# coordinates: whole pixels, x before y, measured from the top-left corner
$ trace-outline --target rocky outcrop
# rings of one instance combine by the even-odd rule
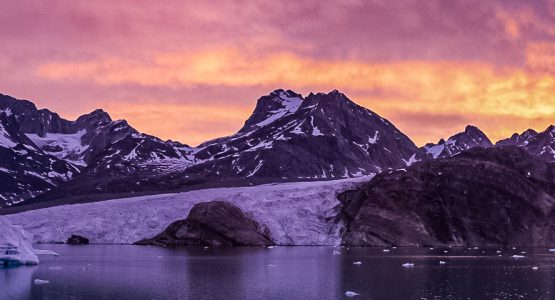
[[[86,238],[79,235],[72,235],[67,239],[66,243],[72,245],[84,245],[89,244],[89,239]]]
[[[416,246],[435,245],[503,245],[550,246],[555,245],[555,166],[533,156],[523,149],[512,146],[487,148],[474,148],[449,158],[419,162],[407,168],[383,172],[359,189],[342,193],[339,198],[343,205],[342,217],[346,225],[343,240],[345,245],[375,246],[380,245]]]
[[[195,246],[262,246],[273,245],[274,243],[265,229],[260,226],[257,222],[245,214],[240,208],[226,201],[213,201],[207,202],[199,203],[192,207],[188,216],[186,219],[176,221],[171,224],[160,234],[152,238],[139,241],[135,244],[144,245]]]

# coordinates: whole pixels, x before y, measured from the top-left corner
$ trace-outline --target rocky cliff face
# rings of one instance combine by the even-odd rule
[[[506,245],[550,246],[555,245],[555,166],[533,156],[520,147],[473,148],[449,158],[418,162],[408,168],[382,172],[360,189],[343,193],[338,197],[344,206],[342,216],[346,224],[343,240],[344,244],[369,246],[384,245],[417,246],[450,245]]]
[[[145,245],[182,246],[266,246],[274,244],[266,229],[262,228],[255,220],[245,214],[241,209],[229,202],[223,201],[212,201],[199,203],[192,207],[188,216],[186,219],[176,221],[171,224],[160,234],[152,238],[139,241],[135,244]]]

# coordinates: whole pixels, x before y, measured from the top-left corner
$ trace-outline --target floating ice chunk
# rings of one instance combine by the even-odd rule
[[[272,249],[276,247],[277,246],[269,246],[266,248],[271,249]]]
[[[333,250],[333,255],[341,255],[341,252],[337,250]]]
[[[497,249],[496,253],[502,253],[502,251],[498,250]]]
[[[434,248],[432,247],[430,247],[429,250],[434,250]]]
[[[360,261],[357,261],[353,262],[353,265],[360,265],[363,263]]]
[[[401,267],[410,268],[414,267],[414,263],[405,263],[401,265],[403,266]]]
[[[40,285],[47,284],[50,282],[47,280],[36,279],[32,282],[36,285]]]
[[[351,291],[346,291],[345,294],[347,297],[352,297],[359,296],[359,294],[355,292]]]
[[[540,269],[536,266],[533,266],[532,269],[533,270],[537,270]]]
[[[518,259],[519,258],[523,258],[526,256],[520,255],[513,255],[512,258]]]
[[[21,226],[15,226],[10,223],[4,218],[0,218],[0,265],[17,265],[38,264],[39,260],[32,246],[32,235],[24,230]]]
[[[49,250],[38,249],[34,249],[34,253],[38,255],[46,255],[59,256],[59,254],[53,251]]]
[[[525,251],[521,251],[521,254],[526,254],[526,252]]]
[[[446,262],[444,261],[439,261],[440,266],[441,265],[446,264]]]
[[[549,249],[549,252],[555,252],[555,248],[551,249]]]
[[[443,253],[448,253],[448,250],[444,250]]]
[[[384,249],[381,251],[388,253],[386,252],[390,252],[390,250],[388,249]]]

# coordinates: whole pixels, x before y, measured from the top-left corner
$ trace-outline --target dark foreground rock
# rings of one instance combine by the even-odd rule
[[[520,148],[509,146],[490,148],[473,148],[450,158],[420,162],[405,169],[383,172],[372,179],[369,183],[357,190],[344,192],[338,196],[344,207],[340,215],[347,225],[342,239],[344,244],[365,246],[386,245],[413,246],[452,245],[502,245],[555,246],[555,166],[533,156]]]
[[[196,204],[191,210],[187,218],[183,220],[176,221],[169,225],[163,232],[152,238],[139,241],[135,244],[144,245],[197,246],[265,246],[274,244],[269,235],[256,221],[245,215],[241,209],[231,203],[224,201],[210,201]]]
[[[67,240],[66,244],[77,245],[84,245],[89,244],[89,239],[86,238],[78,235],[71,235]]]

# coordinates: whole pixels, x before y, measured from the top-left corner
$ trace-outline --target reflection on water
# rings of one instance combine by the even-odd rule
[[[554,299],[555,256],[546,249],[505,249],[499,254],[495,248],[475,249],[459,248],[433,249],[397,248],[384,253],[381,248],[341,248],[341,255],[333,255],[331,247],[298,247],[213,249],[187,248],[174,249],[142,246],[101,245],[75,246],[59,245],[38,245],[61,253],[59,257],[42,256],[40,266],[0,269],[0,299],[262,299],[346,299],[345,291],[353,291],[360,294],[359,299]],[[33,279],[49,280],[49,285],[33,285]],[[402,268],[402,264],[408,262],[414,263],[414,268]],[[524,258],[512,258],[514,254],[524,255]],[[353,261],[361,261],[361,265],[354,265]]]

